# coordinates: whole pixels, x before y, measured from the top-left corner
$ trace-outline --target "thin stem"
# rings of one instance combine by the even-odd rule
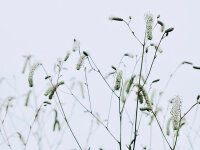
[[[109,124],[109,121],[111,109],[113,96],[113,91],[111,94],[111,97],[110,101],[108,114],[107,121],[107,128]],[[121,58],[119,63],[116,69],[116,72],[118,70],[121,64],[124,57],[124,56],[123,54],[122,58]],[[113,81],[113,87],[114,85],[114,79]]]
[[[88,56],[91,60],[97,70],[97,71],[103,79],[110,89],[114,94],[118,99],[119,97],[109,84],[106,80],[104,76],[103,76],[101,72],[91,57],[92,56]]]
[[[169,142],[166,137],[160,124],[158,120],[156,115],[152,109],[151,111],[155,118],[160,129],[162,133],[162,134],[166,141],[170,149],[173,150],[170,144],[169,143]]]
[[[99,121],[99,122],[108,132],[113,138],[118,144],[119,142],[117,139],[108,128],[104,123],[100,120],[99,119],[96,115],[92,114],[94,113],[92,112],[83,105],[80,101],[72,92],[66,84],[65,84],[68,89],[69,90],[71,94],[74,98],[86,111],[87,112],[91,114],[95,119]]]
[[[136,141],[137,135],[137,122],[138,112],[139,98],[139,94],[141,89],[139,88],[138,87],[137,99],[136,103],[136,107],[135,122],[134,136],[133,149],[134,150],[135,148]],[[141,45],[143,45],[142,52],[142,58],[140,67],[139,82],[139,87],[141,83],[140,84],[141,80],[141,78],[143,66],[144,55],[145,47],[146,31],[145,33],[144,42],[145,43]]]
[[[92,110],[91,102],[90,98],[90,94],[88,82],[86,71],[87,70],[85,66],[84,70],[85,74],[85,79],[86,83],[85,84],[87,88],[88,96],[90,108],[91,112]]]
[[[26,150],[26,149],[29,139],[34,123],[35,125],[36,119],[37,119],[42,106],[42,104],[37,111],[35,115],[34,119],[30,127],[30,129],[26,140],[24,150]]]
[[[62,114],[63,114],[63,117],[65,121],[66,122],[68,127],[70,131],[78,146],[81,150],[82,150],[82,148],[79,143],[72,129],[71,128],[71,127],[68,121],[63,108],[58,94],[57,89],[55,89],[55,92],[60,106]],[[42,67],[46,75],[47,77],[48,75],[48,74],[43,65],[42,66]],[[49,79],[50,82],[52,86],[54,86],[51,79]],[[60,68],[59,67],[59,72],[57,82],[58,82],[60,72]]]
[[[139,43],[143,46],[143,44],[135,34],[133,30],[131,29],[130,24],[131,23],[129,23],[124,20],[123,20],[125,24],[126,24],[133,35]]]
[[[146,83],[148,79],[150,74],[155,60],[157,56],[158,49],[161,43],[164,38],[165,33],[164,33],[161,38],[158,45],[155,50],[154,57],[151,64],[148,74],[142,86],[143,87]]]
[[[184,114],[181,118],[181,121],[194,107],[198,104],[200,103],[198,102],[197,102],[191,106],[189,110],[185,113]]]

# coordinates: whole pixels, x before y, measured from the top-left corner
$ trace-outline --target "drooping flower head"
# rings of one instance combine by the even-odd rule
[[[30,70],[28,78],[29,86],[32,87],[33,87],[33,77],[35,70],[42,64],[40,63],[36,63],[34,64],[33,64]]]
[[[81,55],[76,66],[76,69],[79,70],[80,70],[81,66],[82,67],[84,60],[86,57],[84,54],[82,55]]]

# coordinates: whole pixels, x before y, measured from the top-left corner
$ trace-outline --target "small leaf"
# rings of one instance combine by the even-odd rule
[[[116,67],[115,68],[112,64],[111,68],[115,70],[117,70]]]
[[[118,21],[123,21],[123,19],[118,17],[109,17],[109,20]]]
[[[50,78],[52,76],[47,76],[46,75],[45,80]]]
[[[193,66],[194,69],[200,69],[200,67],[198,66]]]
[[[85,56],[89,56],[89,54],[85,51],[83,51],[83,53]]]
[[[173,31],[175,29],[173,28],[167,28],[169,29],[165,30],[165,33],[168,34],[168,33]]]
[[[160,81],[160,79],[155,79],[157,80],[152,81],[152,83],[155,83]]]
[[[198,95],[197,98],[198,101],[200,99],[200,95]]]
[[[45,106],[47,105],[51,105],[51,102],[47,101],[45,101],[43,102]]]
[[[182,63],[182,64],[186,64],[193,65],[193,63],[191,62],[185,61],[183,62]]]

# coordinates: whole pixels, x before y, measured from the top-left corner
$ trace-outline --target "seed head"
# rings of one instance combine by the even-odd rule
[[[147,13],[146,15],[145,13],[146,28],[147,39],[150,40],[152,40],[152,35],[153,21],[153,15],[151,13]]]
[[[42,64],[40,63],[36,63],[34,64],[33,64],[29,73],[28,80],[30,88],[31,87],[33,87],[33,77],[35,70]]]
[[[123,73],[122,70],[118,71],[117,75],[114,89],[117,90],[119,90],[121,85],[121,83]]]
[[[84,55],[82,55],[79,59],[77,64],[76,67],[77,70],[81,70],[80,69],[83,64],[84,60],[86,56]]]
[[[172,99],[172,108],[170,114],[171,112],[173,124],[173,129],[176,130],[178,129],[178,125],[180,120],[181,108],[181,100],[179,96],[176,96],[176,97]]]

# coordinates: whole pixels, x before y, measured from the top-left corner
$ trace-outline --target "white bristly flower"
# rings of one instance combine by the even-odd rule
[[[35,70],[42,64],[40,63],[36,63],[34,64],[33,64],[29,73],[28,80],[30,88],[31,87],[33,87],[33,77]]]
[[[153,21],[153,15],[151,13],[147,13],[146,15],[145,13],[146,28],[147,39],[150,40],[152,40],[152,35]]]
[[[84,55],[80,56],[80,57],[76,66],[76,69],[79,70],[80,70],[80,69],[83,64],[84,60],[86,56]]]
[[[117,75],[114,88],[116,91],[120,89],[122,77],[123,73],[122,70],[119,70],[117,74]]]
[[[172,99],[172,108],[170,114],[171,112],[173,124],[173,129],[176,130],[178,129],[179,121],[180,121],[181,107],[181,100],[179,96],[176,96],[176,97]]]

